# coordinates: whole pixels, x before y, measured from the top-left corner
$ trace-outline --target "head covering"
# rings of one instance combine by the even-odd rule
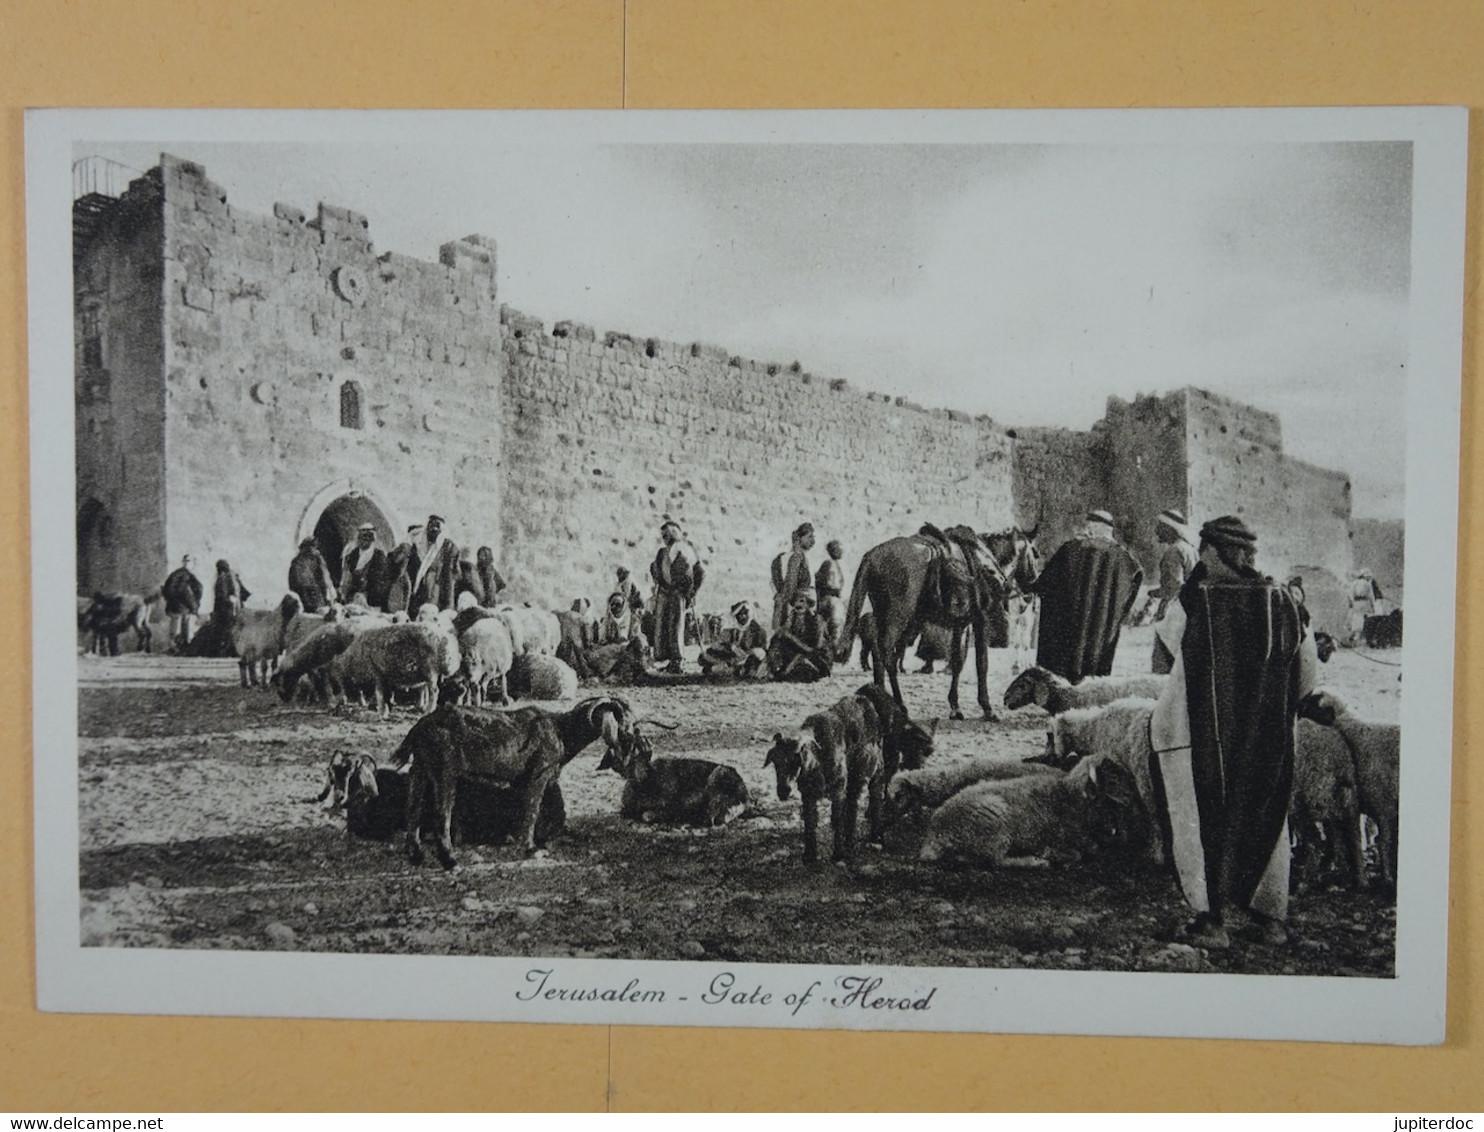
[[[1177,509],[1172,508],[1161,512],[1156,522],[1157,526],[1163,527],[1183,539],[1188,539],[1189,535],[1188,528],[1188,523],[1184,513]]]
[[[730,611],[734,617],[738,616],[744,612],[750,612],[750,607],[748,602],[744,600],[734,603],[731,607]]]
[[[1247,550],[1255,549],[1258,537],[1239,516],[1227,515],[1210,521],[1203,525],[1200,532],[1201,541],[1220,548],[1231,548]]]
[[[681,533],[681,528],[679,524],[672,520],[667,520],[661,524],[660,530],[662,534],[668,529],[673,529],[678,537]]]
[[[1086,516],[1086,521],[1090,523],[1098,523],[1106,525],[1110,527],[1114,526],[1114,520],[1112,515],[1107,510],[1090,510]]]
[[[441,525],[446,525],[446,521],[442,516],[435,514],[430,514],[427,519],[427,523],[431,523],[435,522]]]
[[[801,539],[814,533],[814,529],[812,523],[804,522],[795,529],[792,536],[795,539]]]
[[[408,526],[407,531],[408,536],[420,532],[423,528],[423,524],[413,524]]]
[[[368,522],[360,525],[357,529],[359,533],[373,533],[374,535],[376,529],[374,524]]]
[[[620,581],[626,579],[630,573],[627,567],[623,566],[616,567],[616,574]]]
[[[832,557],[838,557],[843,554],[843,546],[839,540],[831,540],[827,543],[826,550]]]
[[[183,565],[189,565],[195,562],[195,556],[191,554],[185,554],[181,560]]]
[[[461,612],[478,604],[478,600],[475,594],[470,591],[466,590],[459,595],[456,604],[456,612]]]
[[[302,539],[299,545],[299,549],[302,550],[308,549],[314,547],[316,543],[313,537]]]

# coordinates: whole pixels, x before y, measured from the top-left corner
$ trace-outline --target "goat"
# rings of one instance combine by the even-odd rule
[[[426,710],[436,698],[437,690],[446,671],[448,646],[445,633],[431,625],[412,623],[375,627],[356,634],[350,644],[329,662],[328,679],[342,703],[348,688],[372,687],[377,715],[388,716],[391,692],[401,689],[419,689],[419,707]]]
[[[1000,867],[1044,867],[1050,854],[1081,856],[1091,854],[1099,847],[1098,802],[1101,792],[1097,760],[1085,759],[1067,773],[1048,776],[1033,774],[1000,781],[985,781],[959,791],[932,813],[919,858],[926,861],[959,858]]]
[[[901,767],[910,770],[920,769],[932,754],[937,724],[936,718],[929,728],[911,720],[906,711],[885,688],[871,682],[856,690],[855,695],[868,700],[876,711],[881,728],[885,785],[889,787],[894,776]]]
[[[338,752],[330,759],[325,790],[314,802],[332,796],[338,799],[330,808],[346,810],[348,836],[385,842],[406,829],[409,771],[379,768],[372,756]],[[489,785],[472,780],[459,793],[453,817],[454,840],[462,844],[498,844],[508,839],[520,818],[520,800],[516,792],[506,787]],[[561,832],[565,822],[565,807],[559,783],[551,783],[543,795],[535,830],[536,845],[542,846]]]
[[[630,740],[622,749],[606,751],[598,769],[613,769],[626,780],[619,811],[625,819],[706,827],[722,826],[748,809],[752,802],[744,780],[735,768],[706,759],[678,757],[654,759],[651,743],[636,724]]]
[[[1308,695],[1299,705],[1299,715],[1335,729],[1344,740],[1352,756],[1361,812],[1375,821],[1378,831],[1378,855],[1383,881],[1390,887],[1395,887],[1399,820],[1400,729],[1398,725],[1364,720],[1352,714],[1341,698],[1332,691],[1322,689]]]
[[[469,780],[508,785],[516,791],[522,805],[515,840],[529,856],[539,853],[534,834],[542,800],[548,788],[556,782],[562,767],[590,744],[601,737],[610,752],[629,740],[633,727],[633,713],[627,702],[615,696],[587,698],[559,716],[534,707],[501,712],[444,703],[414,724],[392,759],[397,766],[411,764],[408,786],[406,850],[414,865],[424,859],[419,837],[427,806],[432,808],[438,857],[446,870],[458,866],[452,850],[452,815],[461,784]]]
[[[879,845],[883,842],[885,776],[880,721],[870,700],[852,695],[805,719],[799,737],[787,739],[775,732],[774,744],[765,757],[764,766],[774,766],[779,800],[789,800],[791,784],[796,784],[800,792],[804,832],[804,861],[812,864],[817,858],[817,805],[822,798],[829,797],[833,840],[832,860],[847,863],[853,855],[860,793],[863,788],[868,792],[868,819],[871,843]]]
[[[1160,675],[1110,676],[1086,677],[1075,685],[1041,666],[1032,666],[1019,673],[1007,687],[1003,697],[1006,708],[1012,710],[1035,703],[1053,716],[1077,708],[1089,708],[1126,698],[1158,699],[1168,678]]]
[[[123,633],[131,630],[135,633],[137,651],[152,652],[152,631],[149,622],[151,604],[159,597],[159,590],[147,595],[95,592],[84,608],[79,598],[78,629],[92,634],[91,650],[101,655],[120,656],[118,637]]]

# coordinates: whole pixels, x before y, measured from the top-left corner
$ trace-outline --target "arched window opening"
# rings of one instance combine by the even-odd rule
[[[355,381],[346,381],[340,387],[340,424],[342,428],[361,430],[365,427],[360,386]]]

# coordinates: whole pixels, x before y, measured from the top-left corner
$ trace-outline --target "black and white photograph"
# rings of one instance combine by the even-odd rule
[[[1453,109],[1287,111],[539,113],[32,111],[28,116],[39,995],[43,1010],[1168,1035],[1432,1043],[1444,1034],[1466,113]]]

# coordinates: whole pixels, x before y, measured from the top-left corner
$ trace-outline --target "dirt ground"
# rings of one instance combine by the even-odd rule
[[[458,872],[409,865],[399,845],[351,840],[341,819],[309,803],[335,750],[367,751],[385,764],[415,717],[404,708],[383,724],[369,710],[286,706],[271,692],[239,689],[235,662],[136,655],[79,658],[82,938],[85,945],[110,946],[624,958],[1102,970],[1164,970],[1387,977],[1394,971],[1395,902],[1376,892],[1352,892],[1319,878],[1298,887],[1286,946],[1236,941],[1228,952],[1208,952],[1163,941],[1160,934],[1186,917],[1172,877],[1116,858],[1028,871],[945,867],[913,860],[911,830],[896,831],[885,853],[863,850],[851,868],[803,865],[798,800],[780,803],[762,763],[772,735],[858,687],[864,677],[855,665],[816,685],[749,684],[648,686],[622,690],[640,713],[679,723],[676,732],[654,731],[657,754],[689,753],[733,764],[752,788],[759,814],[710,831],[645,826],[619,819],[620,778],[597,768],[599,746],[582,753],[561,773],[569,826],[547,857],[528,860],[511,847],[463,847]],[[1028,707],[999,722],[941,722],[935,760],[989,754],[1017,760],[1043,749],[1046,715]],[[1365,716],[1398,718],[1400,651],[1367,658],[1341,650],[1321,672]],[[946,676],[910,674],[902,687],[914,718],[946,717]],[[1125,631],[1117,670],[1147,671],[1149,629]],[[991,662],[990,690],[996,702],[1009,678],[1009,652]]]

